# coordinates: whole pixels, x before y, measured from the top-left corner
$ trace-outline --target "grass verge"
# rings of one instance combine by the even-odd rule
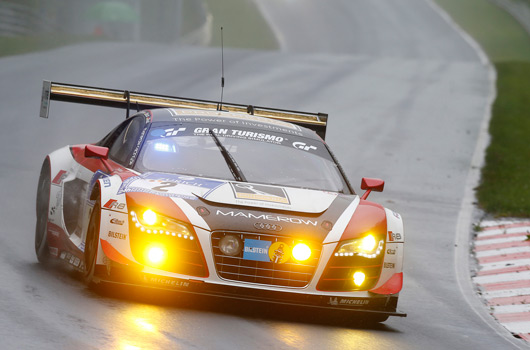
[[[480,207],[494,216],[515,217],[530,217],[530,70],[530,36],[509,14],[486,0],[436,0],[439,5],[448,12],[459,25],[477,40],[495,66],[497,73],[497,97],[493,106],[490,126],[491,142],[486,152],[485,166],[482,170],[481,182],[477,189],[477,197]]]
[[[100,40],[99,38],[88,36],[75,36],[56,34],[49,34],[51,35],[33,36],[0,36],[0,57],[22,54],[38,51],[47,50],[63,46],[81,42]]]

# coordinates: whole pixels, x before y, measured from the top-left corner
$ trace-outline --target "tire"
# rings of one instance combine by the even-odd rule
[[[39,262],[45,264],[50,261],[50,256],[47,238],[48,219],[51,181],[50,178],[50,166],[49,159],[46,158],[42,166],[38,183],[36,203],[36,218],[35,241],[35,250],[37,258]]]
[[[101,208],[100,199],[98,198],[93,208],[90,220],[87,231],[86,241],[85,241],[84,264],[84,268],[83,279],[86,285],[90,287],[94,287],[95,285],[94,277],[97,257],[97,253],[99,245],[99,234],[100,226]]]

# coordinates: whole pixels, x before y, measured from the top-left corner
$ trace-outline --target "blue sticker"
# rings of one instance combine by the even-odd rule
[[[124,180],[116,194],[121,194],[129,192],[137,192],[148,193],[166,197],[172,197],[188,199],[197,199],[193,194],[194,188],[201,188],[207,190],[217,187],[226,182],[222,181],[206,179],[190,176],[176,174],[162,173],[146,173],[139,176],[132,177]]]
[[[270,262],[269,249],[271,245],[270,241],[261,240],[245,239],[244,244],[244,250],[243,259],[248,260],[262,261],[266,262]]]
[[[160,137],[164,135],[165,135],[165,131],[162,129],[155,129],[150,132],[150,134],[151,136],[156,137]]]
[[[87,193],[89,197],[95,184],[99,179],[103,178],[103,183],[104,187],[110,187],[110,181],[109,176],[108,174],[101,171],[102,170],[97,170],[94,174],[89,185],[89,188],[87,192]]]

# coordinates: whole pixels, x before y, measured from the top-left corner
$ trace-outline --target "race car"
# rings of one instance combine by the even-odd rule
[[[347,310],[382,323],[390,316],[407,316],[396,308],[403,281],[404,232],[401,215],[366,199],[371,191],[383,191],[384,180],[364,177],[361,182],[362,196],[357,195],[324,140],[328,116],[321,113],[307,113],[67,84],[44,81],[40,116],[47,118],[51,100],[124,108],[127,118],[97,143],[66,146],[48,154],[43,162],[38,183],[35,249],[39,262],[62,261],[81,271],[86,284],[122,283],[232,298],[337,310]],[[131,114],[131,105],[138,111]]]

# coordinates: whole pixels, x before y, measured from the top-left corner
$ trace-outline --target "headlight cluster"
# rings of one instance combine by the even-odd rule
[[[130,212],[132,223],[141,231],[150,234],[158,234],[193,240],[194,238],[186,225],[182,224],[175,220],[157,213],[150,209],[145,209],[138,212],[134,211]]]
[[[342,242],[336,252],[334,256],[353,256],[355,255],[367,258],[375,258],[380,254],[384,247],[384,239],[378,240],[373,234],[369,234],[363,237]]]

